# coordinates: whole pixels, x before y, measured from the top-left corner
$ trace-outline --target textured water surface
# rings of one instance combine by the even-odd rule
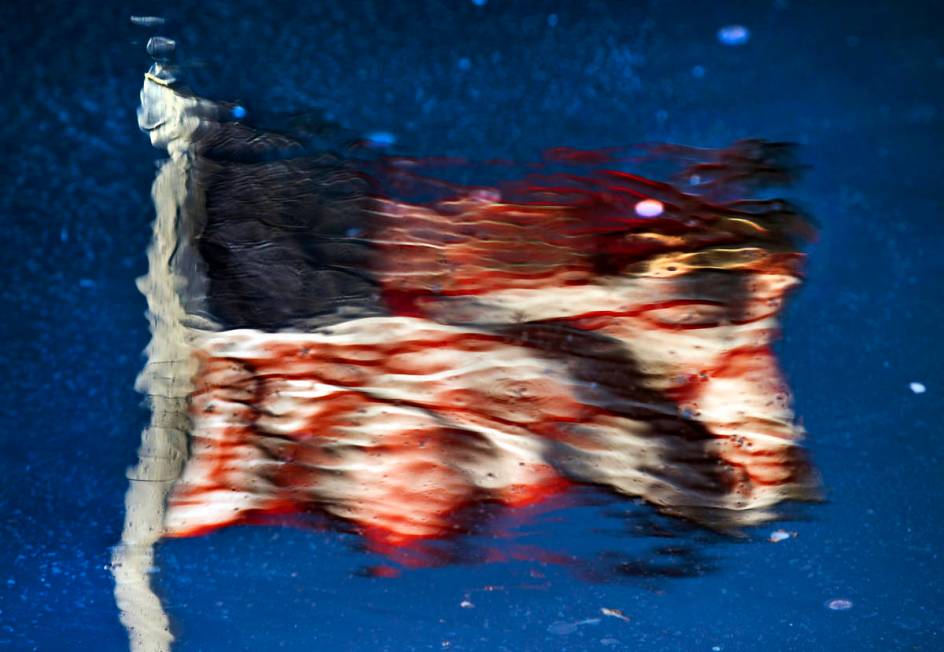
[[[113,595],[112,548],[120,539],[126,478],[148,417],[133,386],[150,333],[134,278],[144,273],[154,211],[149,192],[157,153],[138,132],[135,115],[149,29],[131,24],[129,16],[164,15],[194,88],[275,123],[292,111],[317,109],[340,130],[416,154],[533,161],[548,147],[594,148],[641,142],[676,142],[720,148],[747,136],[797,142],[810,171],[790,195],[819,220],[820,237],[809,249],[806,285],[792,300],[779,353],[829,501],[797,510],[795,518],[749,531],[747,539],[733,540],[591,491],[494,525],[447,565],[422,564],[389,578],[390,561],[352,533],[293,527],[235,527],[159,545],[152,581],[165,602],[181,650],[254,649],[633,649],[647,644],[660,649],[935,649],[939,646],[941,446],[935,435],[940,396],[939,361],[941,205],[938,193],[943,63],[939,23],[924,3],[886,4],[864,11],[856,3],[715,3],[695,11],[679,3],[507,3],[491,2],[274,5],[250,2],[148,7],[114,4],[15,3],[3,8],[5,107],[0,134],[4,142],[3,245],[4,422],[1,643],[11,649],[127,649]]]

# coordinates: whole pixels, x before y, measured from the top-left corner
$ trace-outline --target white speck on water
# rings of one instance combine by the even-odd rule
[[[131,16],[130,19],[133,24],[145,27],[154,27],[164,25],[166,21],[163,17],[151,16]]]
[[[717,33],[717,37],[720,43],[729,46],[738,46],[746,44],[749,40],[750,36],[750,32],[748,28],[742,25],[733,24],[721,27]]]
[[[653,199],[648,199],[638,202],[635,206],[635,211],[638,216],[648,218],[659,217],[664,211],[664,205],[660,201]]]
[[[477,188],[469,191],[469,198],[474,200],[488,202],[497,202],[501,201],[501,194],[500,190],[493,188]]]
[[[466,599],[465,599],[460,602],[460,607],[465,609],[469,609],[474,607],[474,605],[470,600]]]
[[[792,534],[787,531],[782,529],[778,529],[771,533],[769,537],[769,542],[777,543],[791,538]]]
[[[600,610],[603,615],[619,619],[629,623],[630,618],[625,615],[620,609],[608,608],[603,607]]]
[[[912,392],[916,394],[922,394],[926,392],[926,387],[923,383],[919,382],[911,382],[909,386]]]
[[[853,602],[850,600],[842,598],[838,598],[827,601],[825,605],[828,609],[835,611],[843,611],[851,609],[853,606]]]

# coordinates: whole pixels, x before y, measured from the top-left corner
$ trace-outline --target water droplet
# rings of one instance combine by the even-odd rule
[[[635,206],[635,211],[638,216],[649,218],[657,217],[664,212],[664,205],[660,201],[653,199],[648,199],[638,202]]]
[[[385,131],[375,131],[366,136],[367,143],[369,146],[378,148],[389,147],[393,145],[397,142],[397,138],[393,133]]]
[[[769,539],[770,542],[777,543],[791,538],[791,534],[783,529],[778,529],[770,534]]]
[[[850,600],[841,598],[838,598],[827,601],[824,605],[829,609],[835,611],[843,611],[851,609],[853,606],[853,602]]]
[[[718,30],[717,37],[720,43],[730,46],[738,46],[746,44],[749,40],[750,36],[750,32],[748,28],[742,25],[733,24],[722,27]]]

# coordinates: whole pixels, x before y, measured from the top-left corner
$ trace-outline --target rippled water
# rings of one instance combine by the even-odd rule
[[[198,526],[242,522],[203,536],[158,542],[154,561],[137,559],[171,624],[176,649],[331,647],[345,649],[742,649],[771,648],[936,649],[940,629],[939,474],[933,415],[937,406],[939,201],[932,191],[939,138],[941,51],[935,23],[902,4],[861,11],[780,3],[748,9],[721,4],[692,17],[673,4],[531,7],[470,3],[389,7],[367,3],[260,11],[253,3],[204,5],[130,23],[131,7],[8,8],[7,40],[17,57],[2,63],[11,98],[1,132],[8,147],[4,296],[16,312],[2,323],[8,337],[4,490],[2,643],[13,649],[128,649],[113,594],[129,467],[148,418],[132,388],[150,332],[133,279],[146,272],[154,153],[136,126],[133,112],[149,60],[143,42],[157,28],[177,41],[181,77],[203,96],[223,100],[224,120],[308,135],[314,148],[363,140],[356,157],[378,189],[336,194],[339,242],[361,243],[340,268],[369,270],[377,297],[355,282],[344,292],[371,325],[346,338],[337,318],[315,320],[301,339],[271,334],[329,299],[273,288],[281,314],[231,304],[240,288],[191,285],[185,307],[205,330],[218,317],[259,332],[212,329],[198,381],[208,398],[246,389],[235,376],[213,372],[214,356],[251,362],[260,391],[249,404],[259,415],[248,437],[277,435],[292,446],[259,447],[285,473],[275,484],[268,472],[223,520],[207,520],[198,502]],[[732,498],[723,471],[695,490],[706,437],[695,455],[664,434],[683,424],[718,427],[672,392],[672,387],[714,385],[658,366],[685,324],[710,325],[729,296],[750,316],[752,297],[712,281],[687,287],[700,306],[663,308],[620,336],[644,362],[630,377],[606,375],[613,351],[563,319],[586,309],[579,294],[544,303],[521,300],[522,266],[597,275],[640,260],[628,244],[582,264],[587,236],[566,219],[534,230],[544,208],[515,208],[526,173],[554,174],[554,166],[521,171],[505,161],[537,161],[549,146],[576,153],[636,142],[679,142],[720,149],[749,136],[797,142],[809,172],[789,196],[820,222],[801,290],[792,297],[779,354],[829,502],[788,511],[786,520],[744,530],[742,539],[699,525],[699,503],[677,497]],[[399,437],[374,452],[432,489],[406,494],[355,457],[370,450],[350,440],[351,423],[334,422],[336,451],[310,440],[293,418],[324,385],[370,397],[372,403],[337,417]],[[635,401],[674,424],[647,437],[658,471],[595,425],[586,409],[620,411],[628,387]],[[526,482],[513,480],[520,453],[502,446],[482,420],[527,407],[529,429],[542,420],[598,428],[592,438],[545,429],[528,435]],[[162,463],[200,460],[195,447],[148,458],[131,478],[153,504],[161,504]],[[197,181],[224,197],[255,178],[255,191],[292,185],[207,168]],[[624,202],[647,238],[678,216],[678,195],[660,195],[663,214]],[[438,154],[431,176],[477,191],[447,206],[415,174]],[[383,348],[413,342],[420,319],[436,322],[450,345],[425,343],[399,361]],[[675,279],[714,279],[677,261],[641,293],[664,292]],[[527,501],[510,500],[509,488],[529,486],[542,467],[575,486],[534,485]],[[328,367],[306,363],[313,346],[343,358],[369,339],[378,347]],[[508,228],[529,231],[527,259],[505,258]],[[573,208],[572,184],[555,183],[540,205]],[[384,248],[415,244],[417,233],[443,253],[430,259]],[[672,172],[616,156],[618,169],[661,179]],[[465,400],[428,384],[445,370],[458,375]],[[426,418],[453,434],[430,445],[401,433],[430,430]],[[494,270],[487,301],[456,299]],[[638,472],[668,483],[655,493],[623,482]],[[393,175],[382,156],[409,153],[410,175]],[[613,165],[566,160],[585,181]],[[188,391],[175,377],[154,374],[150,386]],[[311,178],[312,170],[282,155],[285,173]],[[694,246],[684,230],[662,255]],[[216,242],[254,241],[224,229]],[[696,196],[702,173],[678,191]],[[744,397],[720,392],[722,409]],[[720,37],[743,25],[738,44]],[[486,334],[473,355],[466,340]],[[196,427],[214,428],[210,409]],[[454,523],[463,536],[438,536]],[[288,367],[301,373],[283,388]],[[468,367],[479,355],[485,375]]]

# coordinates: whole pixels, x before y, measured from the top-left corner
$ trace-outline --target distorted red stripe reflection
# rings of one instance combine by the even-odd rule
[[[804,222],[780,203],[711,199],[623,172],[604,171],[557,187],[520,184],[512,188],[515,201],[476,191],[427,202],[382,199],[366,236],[375,246],[370,272],[379,281],[388,315],[358,318],[308,332],[266,332],[241,328],[201,334],[196,344],[199,366],[190,403],[192,454],[169,500],[165,526],[170,536],[189,536],[272,513],[321,512],[349,521],[378,544],[394,545],[455,534],[461,508],[482,500],[512,508],[537,503],[575,483],[598,485],[624,495],[642,497],[663,511],[721,527],[752,524],[770,518],[778,501],[815,495],[815,478],[799,443],[803,433],[793,420],[788,392],[770,348],[785,295],[799,283]],[[659,217],[640,218],[631,207],[650,192],[667,208]],[[557,160],[599,163],[606,155],[560,151]],[[697,168],[705,174],[747,174],[730,162]]]

